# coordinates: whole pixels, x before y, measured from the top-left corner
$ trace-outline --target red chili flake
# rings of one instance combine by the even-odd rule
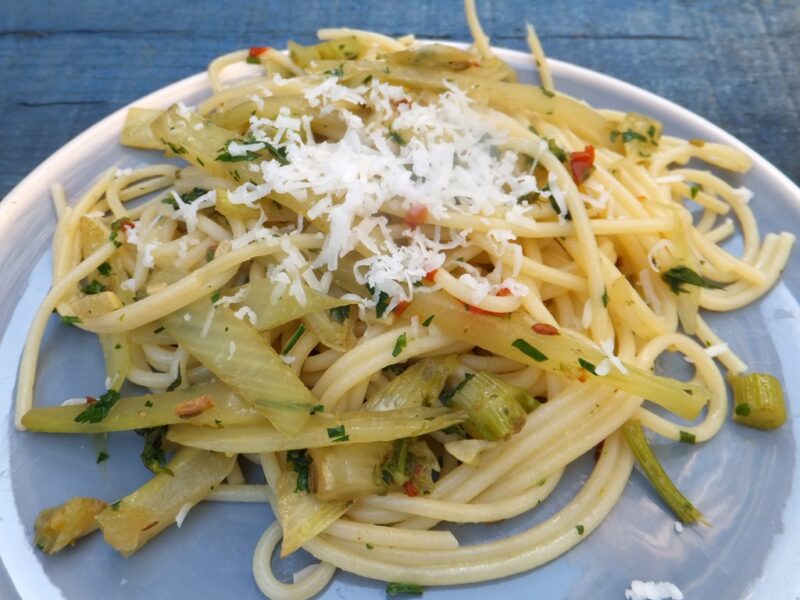
[[[580,373],[577,379],[578,379],[579,382],[584,383],[587,381],[587,372],[583,369],[579,369]]]
[[[419,204],[414,204],[407,212],[404,219],[406,224],[412,228],[424,224],[427,218],[428,210],[426,206]]]
[[[393,312],[398,318],[403,314],[410,304],[410,301],[399,301]]]
[[[509,296],[512,295],[512,291],[508,288],[506,287],[502,287],[504,288],[500,288],[496,294],[496,296],[501,297]]]
[[[647,196],[643,195],[641,195],[637,196],[637,198],[640,202],[644,202],[647,201]]]
[[[268,47],[250,47],[248,56],[251,58],[257,57],[271,49]]]
[[[424,279],[424,280],[432,283],[435,282],[435,278],[438,271],[438,269],[433,269],[425,274]]]
[[[89,405],[95,404],[97,401],[98,400],[94,397],[90,396],[86,396],[86,404]]]
[[[118,223],[118,229],[121,230],[126,231],[135,227],[134,223],[131,219],[127,218],[122,218]]]
[[[587,145],[583,151],[571,152],[569,155],[569,166],[574,182],[578,185],[584,183],[592,173],[594,169],[595,152],[592,145]]]
[[[410,480],[403,484],[403,487],[407,496],[412,497],[419,496],[419,490],[413,482]]]
[[[549,324],[543,323],[537,323],[532,326],[532,330],[538,334],[548,336],[555,336],[559,335],[559,331],[553,326]]]
[[[495,312],[484,310],[479,307],[468,304],[465,304],[468,311],[474,314],[480,315],[497,316],[504,316],[508,313],[499,312]]]

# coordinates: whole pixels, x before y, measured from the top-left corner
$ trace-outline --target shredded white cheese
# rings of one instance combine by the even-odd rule
[[[629,589],[625,591],[625,596],[626,600],[683,600],[684,596],[677,586],[670,582],[661,582],[633,580]]]

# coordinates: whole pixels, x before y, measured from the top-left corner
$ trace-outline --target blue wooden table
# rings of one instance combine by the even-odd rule
[[[4,123],[0,155],[0,198],[57,148],[93,123],[140,96],[200,70],[217,54],[257,44],[283,47],[288,39],[311,42],[318,27],[344,25],[398,35],[413,32],[422,37],[463,40],[469,36],[458,0],[438,0],[395,2],[352,0],[242,0],[175,2],[168,0],[70,0],[4,0],[0,6],[0,113]],[[534,21],[548,55],[619,77],[679,103],[718,124],[761,153],[796,182],[800,181],[800,4],[795,0],[743,1],[707,0],[607,0],[567,2],[509,0],[479,0],[479,11],[486,30],[496,45],[524,49],[524,21]]]

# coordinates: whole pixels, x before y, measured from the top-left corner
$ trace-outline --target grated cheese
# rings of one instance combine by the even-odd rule
[[[633,580],[629,589],[625,591],[625,596],[626,600],[683,600],[684,596],[677,586],[670,582],[661,582]]]

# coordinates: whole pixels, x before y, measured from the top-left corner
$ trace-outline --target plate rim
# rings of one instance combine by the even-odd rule
[[[800,187],[768,160],[741,140],[704,117],[674,102],[655,93],[613,76],[569,62],[548,58],[548,63],[556,80],[562,76],[572,78],[594,89],[600,89],[612,96],[626,101],[630,99],[649,105],[705,136],[731,146],[747,154],[753,161],[752,169],[761,169],[781,191],[789,203],[800,209]],[[71,161],[71,152],[109,128],[120,129],[130,107],[166,107],[177,98],[205,89],[210,89],[207,72],[201,71],[169,84],[136,99],[102,118],[62,145],[41,162],[13,187],[0,202],[0,235],[14,223],[19,213],[23,211],[54,183],[43,176],[58,170]],[[0,556],[0,592],[20,593],[15,580]],[[493,50],[503,59],[534,64],[533,57],[523,51],[493,46]],[[420,39],[419,42],[436,42],[466,48],[466,43],[447,40]],[[9,403],[13,409],[13,396]]]

